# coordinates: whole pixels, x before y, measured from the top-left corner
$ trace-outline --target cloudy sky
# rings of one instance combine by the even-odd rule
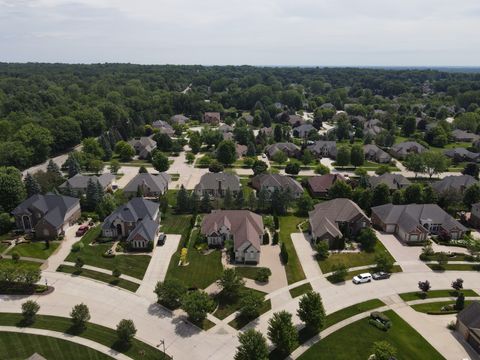
[[[274,65],[445,66],[480,66],[480,1],[474,0],[169,0],[0,0],[0,61],[23,62],[66,62],[71,63],[126,62],[148,64],[229,64]]]

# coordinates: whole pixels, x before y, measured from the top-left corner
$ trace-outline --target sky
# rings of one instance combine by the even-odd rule
[[[474,0],[169,0],[0,0],[0,62],[40,62],[95,63],[112,62],[150,64],[255,65],[324,66],[480,66],[480,1]]]

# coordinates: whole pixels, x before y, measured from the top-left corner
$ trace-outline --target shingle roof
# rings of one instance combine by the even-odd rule
[[[201,227],[201,233],[205,235],[211,234],[215,232],[224,225],[229,228],[234,240],[234,249],[236,250],[246,242],[250,242],[254,248],[260,251],[260,236],[263,235],[264,231],[263,221],[261,216],[248,210],[220,210],[218,211],[214,211],[204,217]]]
[[[376,158],[376,159],[380,160],[385,159],[383,160],[389,161],[391,160],[391,156],[386,152],[378,147],[377,145],[371,144],[368,144],[364,145],[364,151],[365,155]]]
[[[155,237],[159,224],[155,221],[148,217],[146,217],[139,221],[135,227],[131,232],[128,237],[126,241],[128,242],[135,238],[135,236],[139,235],[143,238],[149,241],[154,241]]]
[[[202,176],[199,183],[195,187],[195,191],[212,190],[217,190],[219,187],[219,181],[223,190],[225,190],[228,188],[232,191],[240,191],[240,181],[239,177],[235,174],[219,172],[220,173],[210,173],[210,172],[203,175]]]
[[[470,133],[466,131],[458,129],[456,129],[452,131],[452,137],[456,140],[463,141],[461,140],[471,141],[475,141],[479,139],[480,139],[480,135],[479,137],[477,134]]]
[[[468,306],[460,312],[458,313],[457,318],[462,323],[469,328],[476,328],[476,329],[480,328],[480,302],[478,301],[474,301]]]
[[[477,160],[480,156],[480,154],[472,152],[464,148],[453,148],[455,149],[451,149],[444,151],[445,155],[451,158],[461,158],[469,160]]]
[[[476,179],[469,175],[450,175],[435,183],[431,186],[438,192],[443,192],[453,190],[458,191],[462,191],[467,188],[474,184],[478,183]]]
[[[124,192],[137,192],[138,186],[144,184],[154,192],[163,192],[168,188],[168,184],[171,180],[170,175],[164,172],[157,175],[155,175],[148,173],[140,173],[134,176],[126,186],[125,185]]]
[[[292,143],[288,142],[283,142],[281,143],[276,143],[269,145],[265,148],[265,153],[267,153],[270,157],[277,153],[278,151],[282,151],[286,153],[295,153],[300,151],[300,148],[296,145]]]
[[[408,141],[400,143],[399,143],[392,146],[392,150],[397,153],[401,155],[406,155],[411,152],[415,152],[420,153],[426,150],[424,146],[416,142],[412,141]]]
[[[173,123],[181,124],[185,124],[188,120],[189,122],[189,118],[181,114],[176,114],[178,115],[175,115],[170,118]]]
[[[95,183],[98,181],[103,188],[106,188],[115,178],[114,174],[106,173],[99,176],[91,175],[87,175],[77,174],[63,183],[58,187],[65,188],[69,184],[73,188],[77,188],[86,189],[90,178]]]
[[[136,222],[140,219],[148,218],[153,219],[155,215],[159,208],[159,204],[139,197],[131,199],[128,203],[120,206],[111,214],[105,219],[102,225],[102,228],[110,228],[112,224],[115,219],[119,219],[123,222]]]
[[[368,218],[360,207],[350,199],[342,198],[335,199],[317,204],[313,210],[309,212],[309,219],[312,230],[318,237],[326,233],[330,234],[334,237],[341,236],[342,234],[336,223],[339,222],[349,222],[360,216],[364,217],[368,222]]]
[[[31,213],[32,209],[36,209],[44,215],[42,219],[54,227],[57,228],[65,222],[67,213],[73,208],[79,205],[79,199],[72,197],[54,194],[52,193],[48,193],[44,195],[37,194],[30,197],[15,208],[12,212],[13,215],[19,215],[25,213]]]
[[[336,156],[337,152],[336,142],[334,141],[328,141],[320,140],[315,142],[315,144],[308,146],[307,149],[313,152],[317,153],[321,153],[323,148],[326,148],[329,154],[333,156]]]
[[[279,174],[261,174],[252,178],[251,182],[253,187],[257,190],[259,190],[264,187],[269,187],[283,189],[288,188],[294,193],[303,192],[302,186],[295,180],[288,176],[283,175]]]
[[[321,193],[323,192],[327,192],[334,182],[338,180],[345,181],[347,180],[340,174],[326,174],[319,176],[309,177],[307,181],[309,186],[313,192],[317,192]]]
[[[371,187],[375,187],[381,184],[386,184],[390,190],[396,190],[411,184],[411,182],[401,174],[394,174],[386,173],[379,176],[373,176],[368,179],[369,183]]]

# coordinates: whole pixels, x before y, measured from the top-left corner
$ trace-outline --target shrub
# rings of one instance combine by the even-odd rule
[[[263,242],[262,240],[263,245],[268,245],[269,243],[270,237],[268,232],[265,232],[263,236]]]
[[[259,269],[258,270],[256,274],[255,279],[255,280],[263,283],[268,282],[269,278],[271,275],[272,274],[270,269],[268,268],[263,267]]]
[[[30,300],[29,300],[22,304],[22,311],[23,319],[26,324],[31,324],[33,323],[35,319],[35,315],[36,315],[40,308],[40,307],[37,302]]]
[[[83,242],[80,241],[76,242],[76,243],[72,245],[71,251],[74,252],[79,252],[82,248],[83,250],[84,246]]]
[[[341,263],[342,264],[335,264],[332,269],[333,271],[331,276],[330,277],[332,281],[336,283],[344,281],[346,276],[347,276],[348,272],[347,268],[345,264]]]
[[[18,263],[19,259],[20,261],[20,256],[18,252],[14,251],[15,252],[12,252],[11,256],[12,260],[16,263]]]
[[[116,329],[118,338],[121,343],[126,344],[130,343],[137,331],[132,320],[122,319],[118,324]]]
[[[329,256],[329,246],[327,241],[320,241],[316,243],[315,247],[317,254],[317,259],[322,260],[324,260],[328,258]]]
[[[112,276],[113,276],[117,278],[119,278],[121,275],[121,273],[119,269],[115,268],[112,272]]]
[[[77,257],[76,261],[75,262],[75,267],[78,269],[82,268],[84,265],[84,261],[81,257]]]
[[[287,251],[285,243],[282,243],[281,245],[281,249],[280,256],[283,264],[287,264],[289,259],[289,255]]]
[[[279,236],[278,232],[275,232],[273,236],[272,244],[274,245],[278,244],[279,240]]]

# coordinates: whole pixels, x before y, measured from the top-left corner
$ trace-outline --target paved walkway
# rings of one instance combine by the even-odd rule
[[[167,234],[165,244],[162,246],[155,246],[153,250],[152,256],[140,286],[137,290],[137,294],[153,302],[157,300],[154,290],[158,281],[163,281],[165,278],[171,258],[177,249],[182,235],[176,234]]]
[[[6,326],[0,326],[0,332],[7,332],[27,334],[46,336],[59,339],[64,340],[88,347],[111,357],[116,359],[123,360],[131,360],[131,358],[108,347],[88,339],[82,337],[76,336],[54,331],[41,329],[20,327]]]
[[[75,224],[67,229],[65,233],[64,239],[61,241],[59,246],[56,250],[47,260],[42,266],[41,269],[45,271],[56,271],[59,265],[61,265],[69,254],[71,250],[72,245],[81,239],[80,237],[76,237],[75,233],[78,229],[80,225]]]

